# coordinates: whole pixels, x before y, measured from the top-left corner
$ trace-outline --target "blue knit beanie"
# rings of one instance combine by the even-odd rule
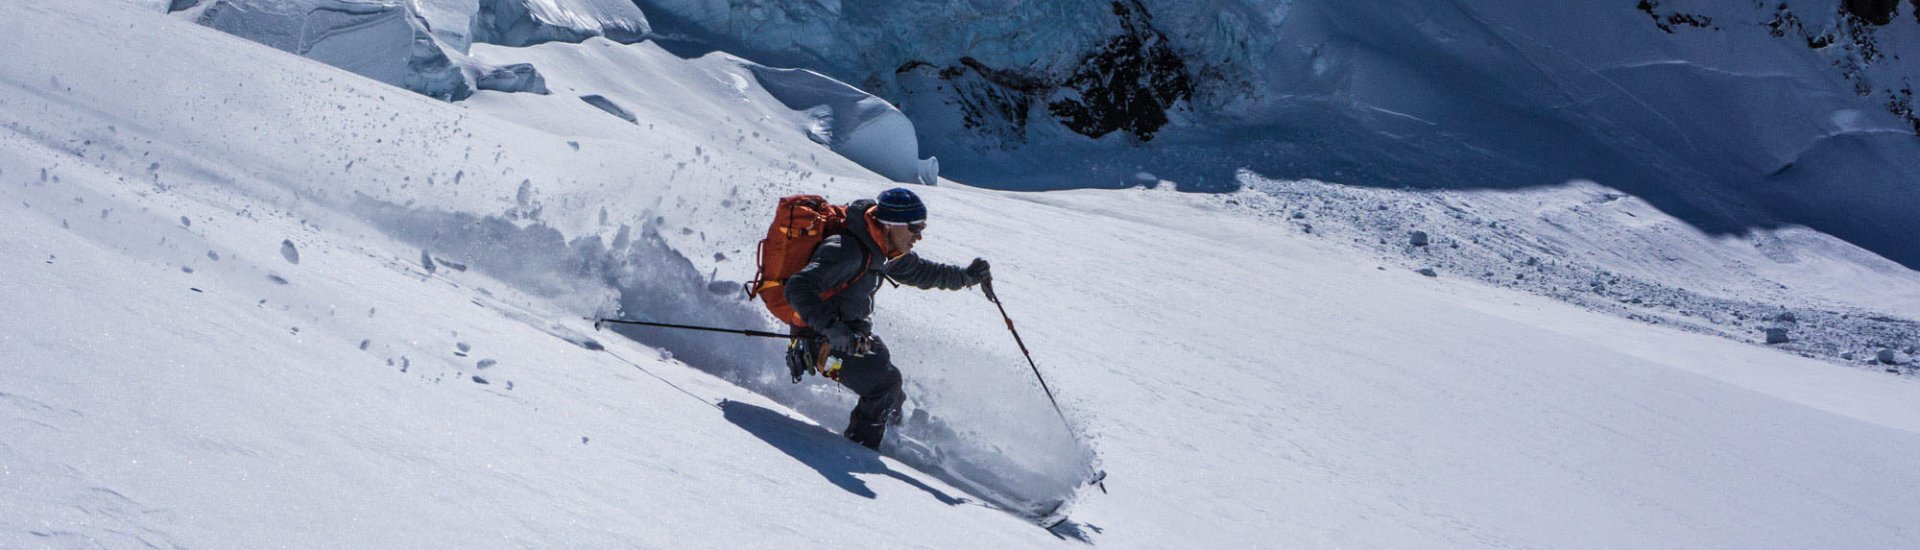
[[[878,205],[874,210],[873,216],[878,220],[885,223],[904,224],[916,223],[925,221],[927,212],[923,202],[916,194],[909,190],[902,188],[893,188],[881,193],[878,198]]]

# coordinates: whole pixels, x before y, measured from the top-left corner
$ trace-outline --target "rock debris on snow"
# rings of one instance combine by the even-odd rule
[[[283,258],[288,262],[296,265],[300,263],[300,256],[297,247],[289,240],[283,240],[280,251]]]
[[[580,96],[580,100],[611,115],[631,123],[638,123],[638,118],[628,110],[602,95],[594,94]]]
[[[1681,223],[1650,211],[1624,226],[1613,210],[1592,210],[1592,197],[1610,197],[1609,208],[1631,208],[1635,201],[1594,183],[1525,192],[1476,193],[1381,189],[1339,185],[1307,180],[1284,181],[1248,178],[1247,191],[1215,199],[1222,206],[1262,218],[1290,220],[1302,203],[1319,205],[1305,210],[1321,220],[1311,234],[1372,247],[1385,258],[1406,258],[1408,249],[1433,250],[1434,234],[1451,234],[1448,254],[1423,257],[1406,269],[1428,267],[1498,286],[1529,292],[1638,321],[1739,340],[1750,340],[1760,324],[1792,329],[1789,343],[1776,344],[1789,352],[1841,362],[1839,352],[1867,348],[1867,357],[1884,342],[1920,339],[1920,322],[1812,304],[1790,291],[1789,283],[1736,264],[1732,273],[1689,259],[1694,256],[1719,254],[1709,238],[1688,236],[1689,230],[1668,231]],[[1664,264],[1618,273],[1616,248],[1652,245]],[[1693,289],[1691,281],[1727,277],[1743,280],[1755,290],[1715,295]],[[1499,211],[1522,206],[1538,220],[1483,217],[1480,212]],[[1410,246],[1415,230],[1428,234],[1427,248]],[[1815,254],[1831,245],[1815,242]],[[1656,231],[1637,225],[1652,222]]]
[[[1767,328],[1764,330],[1765,338],[1765,343],[1770,345],[1777,344],[1785,344],[1791,341],[1787,330],[1783,328]]]

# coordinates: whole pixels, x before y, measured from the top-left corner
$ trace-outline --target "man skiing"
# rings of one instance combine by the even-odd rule
[[[844,436],[877,451],[889,425],[898,419],[904,399],[901,373],[891,362],[889,350],[873,332],[869,317],[883,279],[924,289],[960,290],[990,280],[989,263],[976,257],[967,268],[922,259],[912,252],[926,225],[926,208],[915,192],[897,187],[881,193],[877,200],[859,200],[846,207],[846,231],[825,237],[811,255],[808,264],[785,280],[784,296],[817,338],[803,341],[789,351],[788,362],[798,372],[802,365],[830,373],[832,361],[839,361],[838,381],[859,395]],[[829,345],[828,365],[815,365],[818,345]]]

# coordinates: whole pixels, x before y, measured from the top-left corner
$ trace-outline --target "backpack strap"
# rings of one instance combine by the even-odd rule
[[[869,269],[872,259],[872,253],[852,232],[851,227],[840,234],[845,238],[854,241],[855,247],[862,251],[861,267],[852,277],[822,294],[823,299],[830,298],[843,291],[862,278]]]

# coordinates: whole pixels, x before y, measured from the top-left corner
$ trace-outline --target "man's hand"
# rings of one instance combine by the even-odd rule
[[[839,351],[851,351],[856,338],[851,328],[844,322],[835,321],[821,331],[822,335],[833,349]]]
[[[986,260],[979,258],[975,258],[972,262],[965,270],[970,281],[968,285],[973,285],[991,281],[990,265]]]
[[[870,350],[870,334],[855,330],[846,323],[836,321],[821,332],[833,350],[847,356],[865,356]]]

